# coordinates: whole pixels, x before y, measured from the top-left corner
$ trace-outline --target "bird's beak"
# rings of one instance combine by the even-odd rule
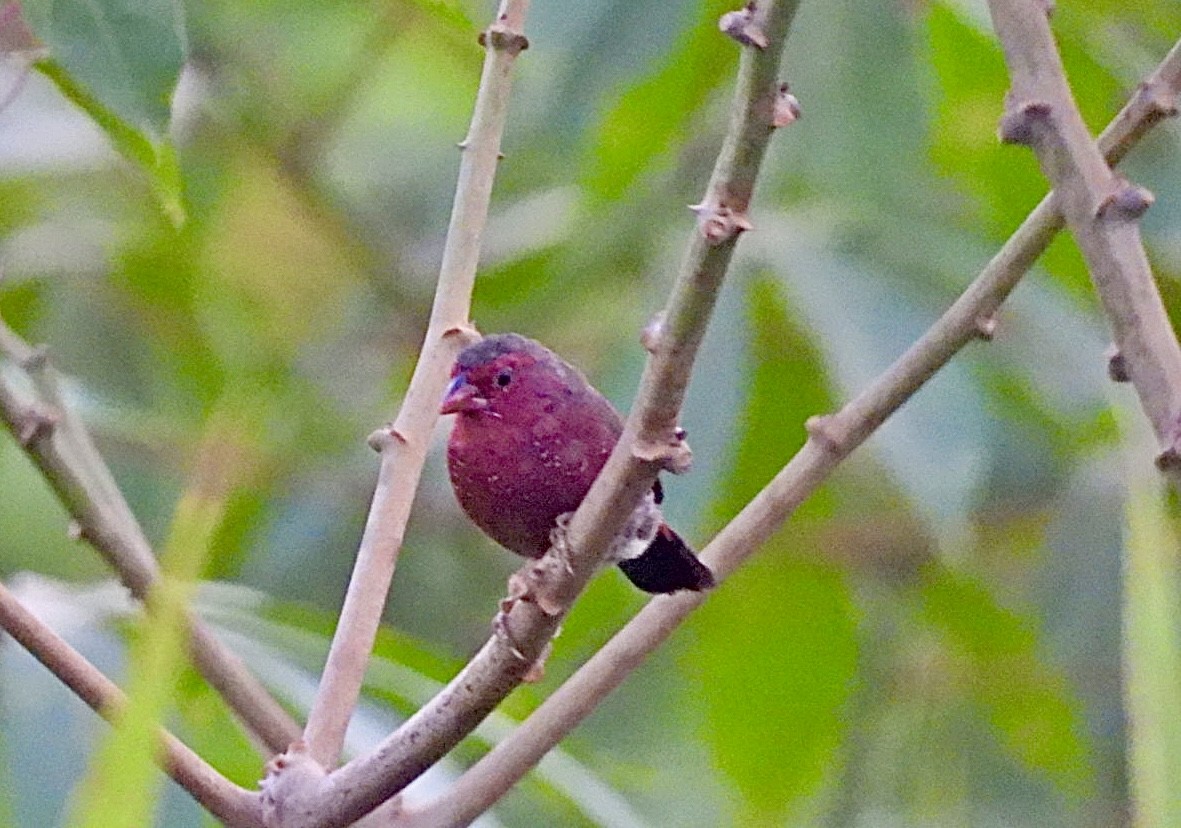
[[[446,390],[440,409],[440,415],[446,415],[471,410],[477,410],[487,406],[487,400],[478,396],[478,389],[473,385],[468,383],[465,374],[461,373],[454,377]]]

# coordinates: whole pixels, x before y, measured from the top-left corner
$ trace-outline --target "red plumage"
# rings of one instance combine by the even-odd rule
[[[447,448],[449,475],[459,503],[476,525],[501,545],[526,557],[539,558],[549,547],[550,532],[560,514],[574,511],[584,498],[622,432],[622,420],[611,404],[588,383],[583,375],[541,344],[514,333],[489,336],[461,352],[452,371],[452,381],[440,411],[458,414]],[[619,568],[640,588],[653,593],[706,589],[715,583],[710,572],[672,529],[659,522],[648,544],[617,542]],[[650,523],[646,515],[659,519],[656,492],[637,511],[638,524]]]

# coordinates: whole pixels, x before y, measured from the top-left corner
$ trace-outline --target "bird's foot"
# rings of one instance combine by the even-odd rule
[[[534,562],[510,576],[508,583],[508,594],[500,601],[498,611],[492,622],[493,633],[509,650],[514,657],[523,662],[530,661],[516,641],[509,627],[509,615],[516,604],[523,600],[531,601],[549,615],[557,614],[546,609],[547,605],[538,600],[536,589],[538,562]],[[552,650],[552,640],[547,643],[538,657],[532,661],[528,670],[521,680],[527,683],[534,683],[544,678],[544,666]],[[560,632],[560,627],[554,634],[555,639]]]
[[[517,644],[509,628],[508,617],[510,611],[517,601],[521,600],[523,596],[513,597],[512,592],[512,587],[515,576],[509,580],[510,588],[510,594],[501,600],[499,609],[492,622],[492,630],[495,636],[508,648],[510,653],[520,661],[528,661],[528,659]]]
[[[556,519],[554,528],[550,532],[550,542],[551,546],[547,553],[547,557],[551,556],[560,564],[567,575],[574,575],[574,570],[571,561],[571,552],[567,536],[569,525],[574,512],[561,513]]]

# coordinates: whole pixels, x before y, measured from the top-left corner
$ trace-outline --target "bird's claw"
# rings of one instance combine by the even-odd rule
[[[526,567],[510,576],[508,583],[508,594],[499,602],[499,609],[492,622],[493,633],[508,649],[515,658],[523,662],[530,661],[518,645],[508,625],[509,614],[516,603],[522,600],[531,600],[537,602],[532,578],[535,566]],[[552,641],[546,643],[541,653],[531,664],[522,681],[526,683],[534,683],[544,678],[544,666],[552,650]],[[560,629],[554,633],[555,639],[560,631]]]
[[[494,617],[492,624],[493,633],[508,649],[511,654],[519,660],[524,662],[529,660],[517,645],[508,627],[508,612],[503,608],[508,601],[507,597],[501,603],[501,608]]]
[[[567,534],[570,522],[573,516],[573,511],[560,514],[556,519],[554,528],[550,531],[550,550],[546,553],[560,563],[566,574],[571,576],[575,574],[571,561],[571,551],[569,546]]]

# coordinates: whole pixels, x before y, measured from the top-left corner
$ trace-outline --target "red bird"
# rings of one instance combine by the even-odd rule
[[[509,550],[530,558],[540,558],[550,546],[550,534],[559,516],[574,511],[582,501],[622,433],[622,418],[605,398],[577,370],[537,342],[514,333],[489,336],[461,352],[451,372],[452,379],[441,407],[441,414],[458,414],[448,445],[448,468],[455,495],[467,515],[491,538]],[[713,574],[661,518],[659,506],[663,494],[658,481],[613,546],[610,557],[638,588],[654,594],[713,587]]]

